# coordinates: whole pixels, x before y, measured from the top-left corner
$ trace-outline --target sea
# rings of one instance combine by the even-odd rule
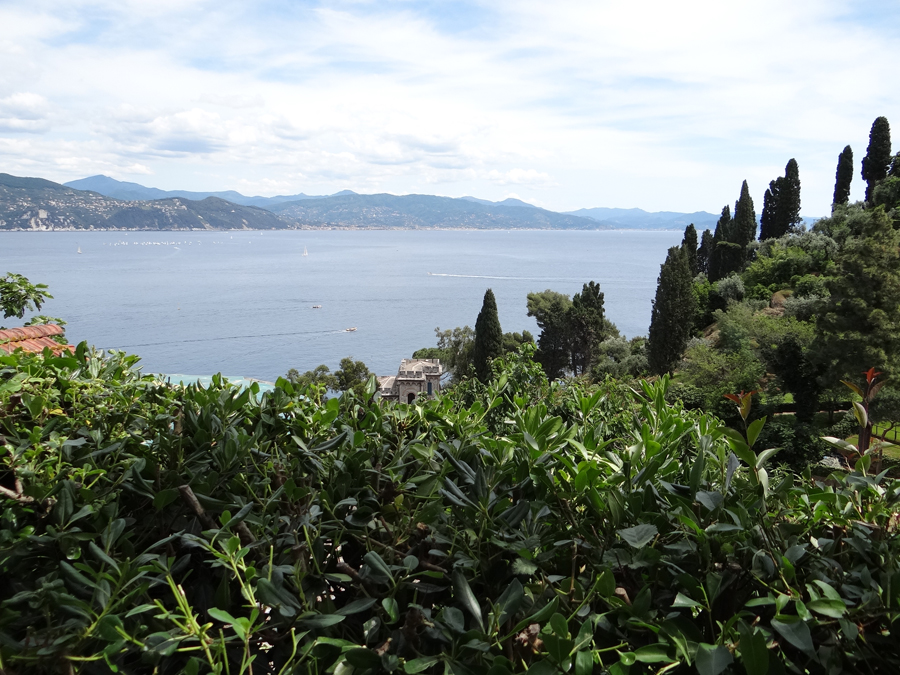
[[[526,294],[549,289],[572,296],[589,280],[600,283],[607,315],[627,338],[647,333],[659,269],[669,247],[680,244],[681,231],[505,231],[298,230],[292,231],[167,232],[0,232],[0,273],[15,272],[48,286],[53,297],[40,312],[67,320],[67,337],[72,344],[84,341],[103,350],[123,350],[140,356],[144,372],[205,377],[215,373],[272,382],[292,368],[302,372],[324,364],[335,370],[343,356],[361,360],[377,374],[395,374],[401,361],[419,348],[436,346],[435,330],[475,324],[486,288],[494,289],[503,332],[539,331],[534,319],[527,316]],[[21,325],[20,319],[0,320],[7,327]]]

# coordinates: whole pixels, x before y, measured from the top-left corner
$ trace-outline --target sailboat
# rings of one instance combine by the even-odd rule
[[[302,256],[306,257],[308,254],[307,248],[305,245],[303,251]]]
[[[77,254],[82,254],[82,249],[81,251],[80,245],[78,245],[77,250]]]

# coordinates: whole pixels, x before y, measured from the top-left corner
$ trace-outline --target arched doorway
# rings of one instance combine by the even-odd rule
[[[408,404],[412,404],[414,402],[416,395],[413,391],[408,394]]]

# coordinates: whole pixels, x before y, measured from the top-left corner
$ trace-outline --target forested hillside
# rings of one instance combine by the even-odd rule
[[[122,229],[157,230],[279,229],[289,227],[288,223],[262,208],[238,205],[215,197],[209,197],[199,201],[177,198],[135,202],[120,201],[91,192],[78,190],[38,178],[23,178],[0,173],[0,230]]]
[[[611,227],[587,218],[557,213],[528,205],[520,206],[477,202],[464,198],[456,199],[426,195],[410,195],[398,196],[387,194],[365,195],[347,194],[317,199],[281,203],[270,206],[274,212],[307,226],[325,226],[363,228],[398,228],[402,229],[447,228],[495,229],[504,228],[549,229],[609,229]]]

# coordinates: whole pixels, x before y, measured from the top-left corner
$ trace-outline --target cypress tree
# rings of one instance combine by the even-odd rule
[[[785,176],[777,178],[770,182],[769,188],[764,196],[764,204],[761,219],[760,240],[780,237],[796,229],[803,222],[799,212],[801,206],[799,169],[796,160],[792,158],[788,162],[785,168]]]
[[[491,360],[502,355],[503,343],[503,336],[494,295],[491,289],[487,289],[483,300],[483,304],[476,321],[473,351],[473,360],[477,377],[481,382],[486,383],[491,379]]]
[[[687,256],[688,264],[691,271],[692,277],[697,275],[700,271],[697,230],[692,222],[686,228],[681,245]]]
[[[712,232],[708,229],[705,229],[701,237],[701,241],[697,256],[698,266],[698,271],[704,274],[708,277],[710,273],[710,262],[714,245]]]
[[[796,160],[792,158],[788,162],[785,168],[785,175],[779,191],[776,217],[778,234],[776,236],[781,236],[795,230],[802,222],[800,211],[801,206],[799,169]]]
[[[767,190],[764,195],[763,208],[761,216],[759,237],[760,241],[780,236],[775,234],[777,229],[776,218],[776,214],[778,206],[778,199],[783,178],[779,177],[771,181]]]
[[[746,249],[747,245],[756,239],[757,227],[756,214],[753,201],[750,195],[747,181],[744,179],[739,199],[735,205],[733,229],[734,234],[733,243],[739,244],[742,248]]]
[[[847,145],[840,154],[838,160],[833,201],[833,206],[847,204],[849,201],[852,178],[853,178],[853,153],[850,145]]]
[[[731,232],[731,217],[730,208],[727,204],[723,209],[718,221],[713,236],[713,244],[709,261],[709,281],[714,282],[726,276],[730,272],[726,271],[728,265],[728,257],[725,253],[725,244],[728,243]]]
[[[653,304],[647,349],[650,371],[657,374],[671,373],[680,361],[691,332],[696,310],[696,299],[693,291],[692,280],[686,254],[678,247],[671,247],[668,252],[666,260],[661,267],[656,294]]]
[[[891,161],[891,147],[890,128],[888,120],[883,116],[875,119],[870,130],[869,143],[866,156],[862,159],[861,174],[863,179],[867,182],[867,186],[865,198],[867,202],[872,200],[876,184],[885,178]]]

